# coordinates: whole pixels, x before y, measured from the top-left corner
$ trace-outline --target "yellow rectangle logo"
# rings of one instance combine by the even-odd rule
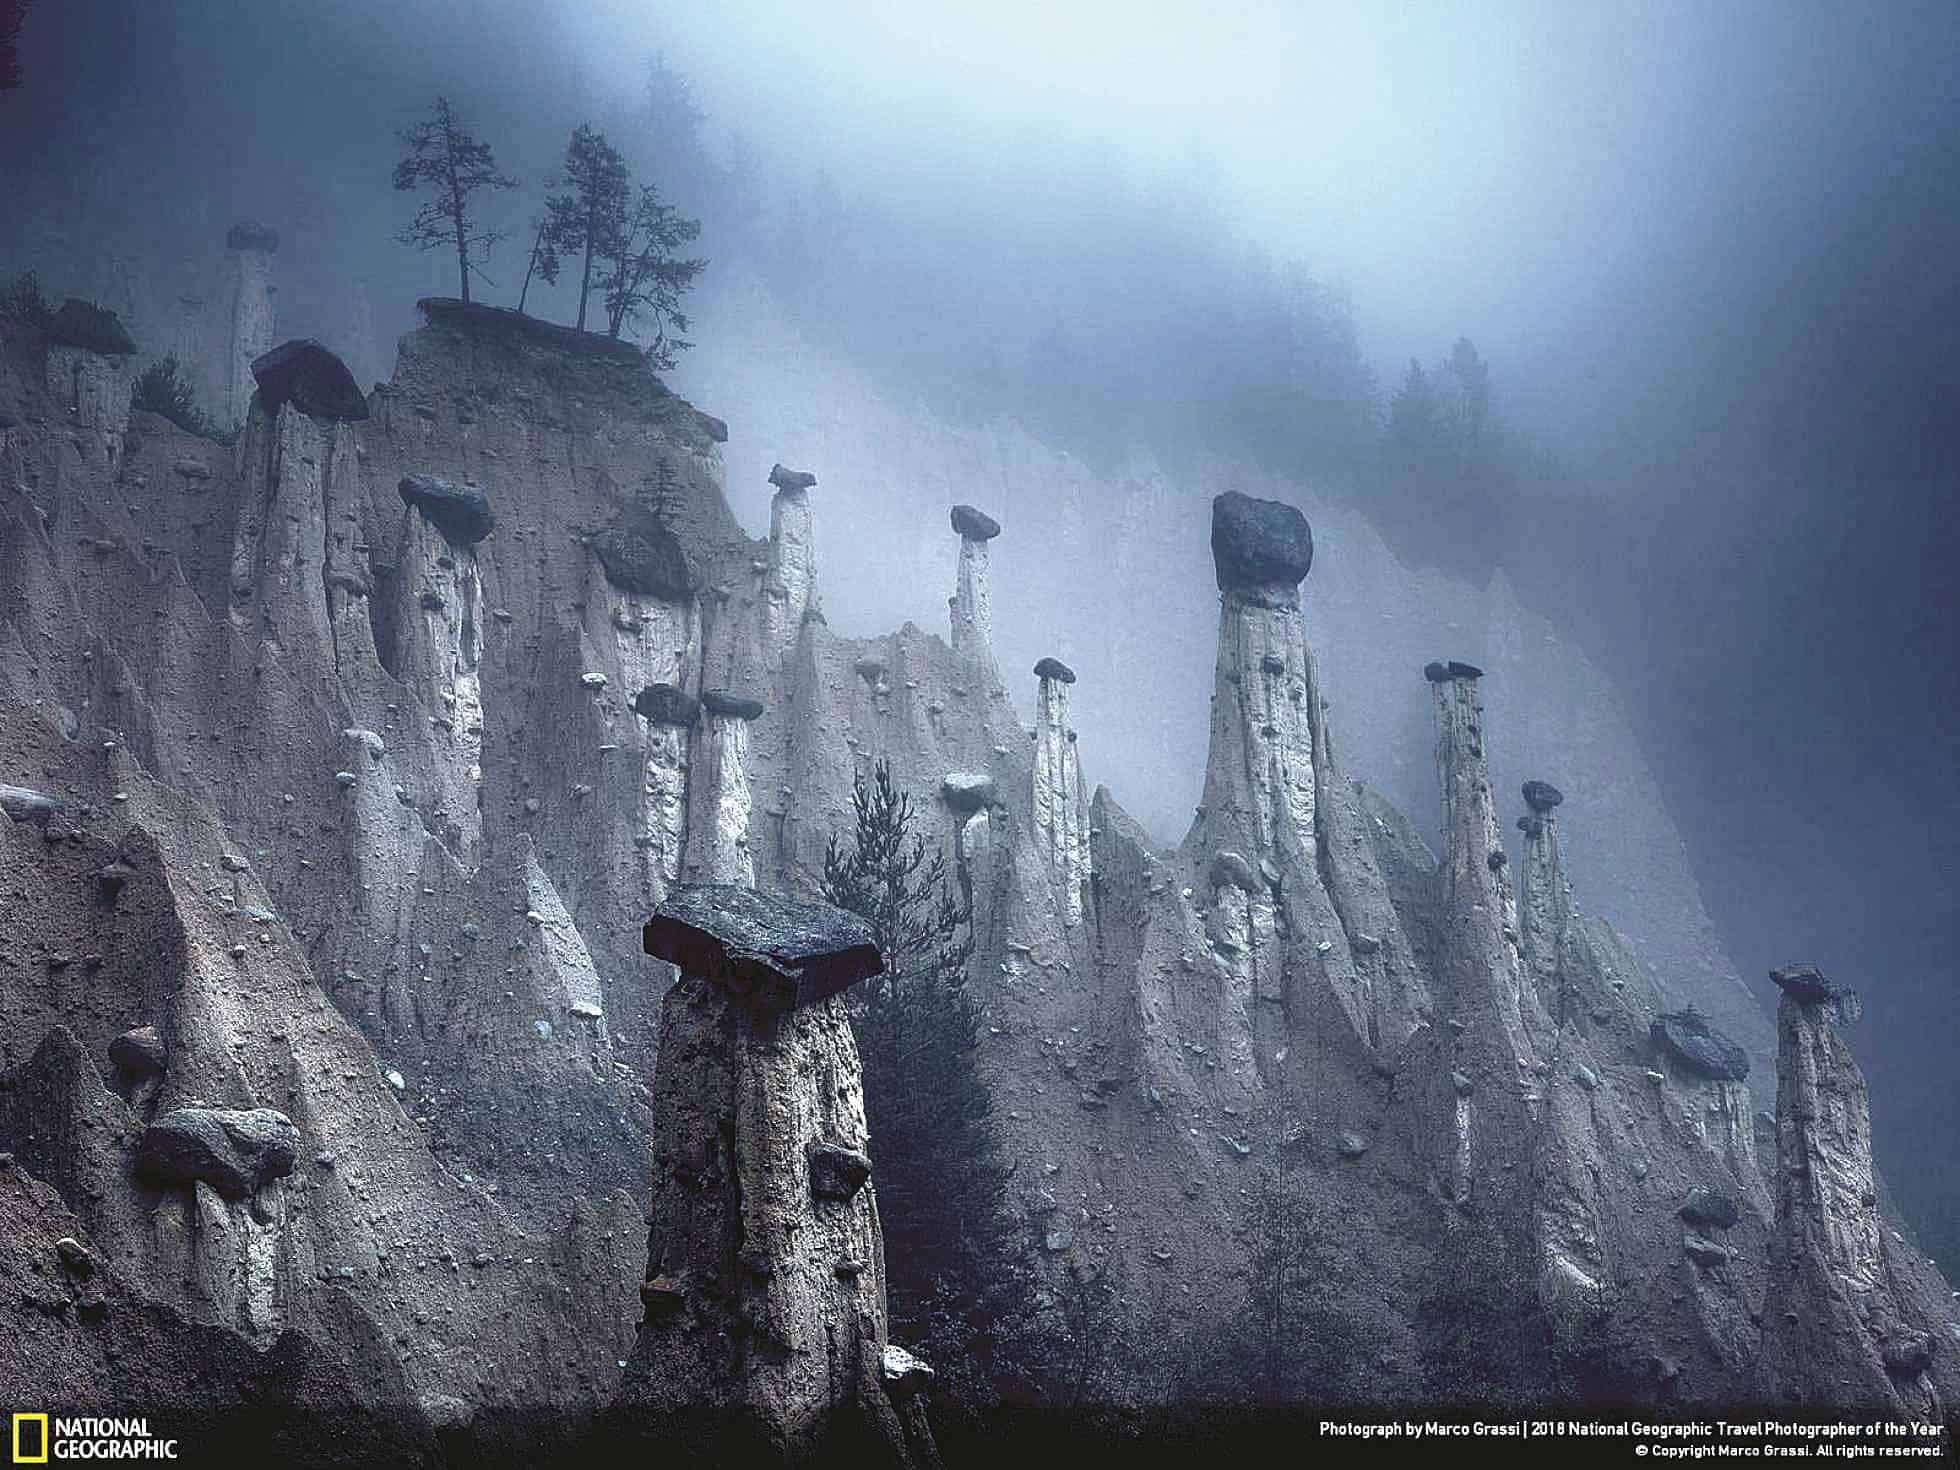
[[[33,1464],[46,1464],[49,1460],[49,1415],[45,1413],[15,1413],[12,1418],[11,1450],[13,1463],[22,1465]],[[38,1425],[38,1453],[27,1453],[23,1444],[23,1427]]]

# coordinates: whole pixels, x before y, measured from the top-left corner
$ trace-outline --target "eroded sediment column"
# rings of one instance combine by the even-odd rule
[[[860,1061],[846,1011],[845,989],[883,968],[869,928],[857,917],[830,906],[768,898],[742,887],[690,885],[675,888],[644,929],[645,950],[680,967],[682,977],[665,998],[652,1092],[654,1156],[644,1320],[621,1392],[626,1415],[648,1434],[682,1426],[719,1446],[744,1442],[795,1463],[842,1429],[861,1426],[899,1463],[922,1446],[923,1420],[902,1427],[886,1383],[900,1380],[915,1360],[889,1352],[882,1243],[864,1110]]]
[[[1059,906],[1065,925],[1079,924],[1083,911],[1083,889],[1089,877],[1090,854],[1087,839],[1087,820],[1075,733],[1070,727],[1069,688],[1077,678],[1070,668],[1055,658],[1044,658],[1035,665],[1038,686],[1033,783],[1033,818],[1036,844],[1046,859],[1058,891]]]
[[[231,227],[227,235],[228,254],[224,297],[229,311],[223,363],[223,393],[220,400],[221,422],[229,426],[244,422],[256,386],[253,373],[253,362],[274,345],[274,324],[270,262],[280,243],[277,231],[263,225],[244,221]]]
[[[1262,999],[1303,1018],[1310,1007],[1294,987],[1315,981],[1333,995],[1361,1041],[1390,1049],[1406,1040],[1427,1010],[1427,992],[1367,841],[1352,792],[1337,772],[1300,605],[1300,586],[1313,564],[1312,530],[1298,508],[1229,492],[1213,501],[1211,544],[1221,606],[1203,803],[1190,840],[1210,882],[1209,938],[1227,968]]]
[[[1455,660],[1428,664],[1424,672],[1432,687],[1439,731],[1438,760],[1445,815],[1444,897],[1448,961],[1459,1007],[1488,1005],[1521,1066],[1536,1061],[1535,1033],[1542,1030],[1543,1011],[1524,981],[1516,904],[1508,873],[1508,857],[1499,839],[1484,740],[1479,684],[1481,668]]]
[[[766,646],[778,656],[795,645],[805,614],[816,598],[816,572],[813,513],[807,492],[817,483],[813,474],[773,465],[768,482],[776,488],[772,501],[768,567],[765,588]]]
[[[995,519],[969,505],[955,505],[951,512],[951,525],[960,538],[957,589],[950,603],[951,645],[955,653],[991,665],[993,661],[991,607],[989,579],[989,542],[1000,534],[1001,526]]]
[[[1835,1403],[1895,1404],[1915,1414],[1938,1405],[1929,1374],[1941,1344],[1902,1298],[1887,1254],[1872,1162],[1870,1108],[1866,1079],[1835,1025],[1853,998],[1810,965],[1798,965],[1771,972],[1782,993],[1778,1013],[1776,1249],[1768,1295],[1778,1309],[1765,1326],[1764,1358],[1771,1392],[1782,1398],[1826,1398]]]
[[[646,722],[643,823],[638,844],[645,850],[648,874],[657,893],[680,878],[686,830],[687,798],[691,734],[700,717],[700,703],[674,684],[647,685],[635,697],[632,710]]]
[[[752,800],[747,770],[748,724],[763,714],[762,701],[713,689],[701,694],[702,734],[694,756],[689,784],[688,856],[686,870],[690,882],[728,884],[752,887],[756,878],[748,839]]]
[[[1521,948],[1528,983],[1557,1025],[1571,1019],[1573,1001],[1561,981],[1560,953],[1572,915],[1571,891],[1564,877],[1555,810],[1564,800],[1562,792],[1548,782],[1534,780],[1525,782],[1522,795],[1530,811],[1516,823],[1525,840],[1518,899]]]

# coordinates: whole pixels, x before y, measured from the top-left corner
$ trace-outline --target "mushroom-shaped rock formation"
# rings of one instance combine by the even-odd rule
[[[269,254],[277,252],[280,242],[280,237],[276,229],[254,221],[242,221],[232,225],[227,232],[226,243],[228,249],[236,251],[257,251]]]
[[[1523,799],[1534,812],[1541,813],[1550,812],[1564,801],[1563,793],[1550,783],[1540,780],[1529,780],[1524,783],[1522,790]]]
[[[1034,668],[1039,678],[1032,791],[1033,828],[1037,848],[1046,857],[1057,891],[1058,907],[1067,926],[1079,923],[1083,913],[1083,889],[1090,876],[1091,849],[1088,834],[1088,803],[1076,743],[1070,726],[1069,687],[1076,679],[1073,671],[1056,659],[1044,658]]]
[[[295,338],[252,360],[251,371],[267,413],[274,414],[288,402],[313,419],[354,423],[369,418],[369,406],[344,362],[318,341]]]
[[[834,906],[766,897],[742,887],[679,886],[644,926],[647,952],[680,966],[683,975],[665,997],[651,1096],[654,1147],[644,1324],[623,1379],[619,1415],[624,1427],[665,1444],[684,1427],[695,1449],[758,1445],[770,1458],[796,1462],[840,1433],[868,1429],[896,1463],[907,1463],[906,1436],[880,1371],[888,1341],[882,1243],[862,1100],[862,1073],[842,991],[882,968],[869,926]]]
[[[662,683],[645,686],[635,695],[632,705],[633,711],[653,724],[686,728],[693,726],[699,718],[701,703],[685,691],[673,685]]]
[[[401,498],[424,516],[453,547],[470,548],[489,535],[495,527],[496,519],[487,494],[478,487],[458,484],[428,475],[412,474],[402,478],[397,489]]]
[[[960,539],[956,592],[950,600],[951,645],[956,654],[974,659],[990,671],[993,666],[990,577],[990,541],[1001,533],[999,521],[971,506],[962,504],[952,508],[950,524]]]
[[[687,975],[708,979],[754,1006],[767,1010],[812,1005],[882,971],[882,960],[869,927],[856,916],[831,905],[764,896],[744,886],[709,884],[677,886],[643,928],[645,952],[676,965]]]
[[[1658,1015],[1650,1025],[1650,1034],[1655,1045],[1682,1065],[1704,1077],[1717,1081],[1738,1082],[1746,1079],[1751,1065],[1746,1051],[1690,1007],[1683,1011]]]
[[[765,707],[761,700],[724,690],[705,690],[700,697],[701,707],[711,714],[746,721],[754,721],[763,715]]]
[[[622,591],[674,601],[682,600],[693,594],[694,580],[678,537],[651,515],[639,515],[597,534],[590,543],[608,580]]]
[[[135,344],[115,312],[78,298],[68,298],[53,315],[46,328],[50,342],[105,356],[128,356],[136,351]]]
[[[1301,581],[1310,573],[1313,557],[1313,538],[1306,517],[1295,507],[1279,502],[1252,498],[1234,490],[1214,498],[1211,541],[1217,584],[1221,591],[1276,588],[1286,600],[1292,600]]]
[[[779,655],[786,653],[798,638],[807,612],[816,604],[816,554],[813,511],[807,491],[815,482],[815,476],[774,466],[769,482],[777,488],[771,502],[771,523],[765,594],[765,636],[768,646]]]
[[[1039,679],[1054,680],[1064,684],[1074,684],[1078,678],[1069,666],[1054,657],[1044,657],[1035,664],[1033,671]]]
[[[995,781],[985,772],[955,771],[947,774],[942,781],[941,791],[943,799],[956,811],[973,812],[993,804],[996,796]]]
[[[950,518],[952,529],[963,539],[985,542],[998,537],[1002,529],[998,520],[974,507],[966,504],[958,504],[952,507]]]
[[[138,1172],[159,1183],[188,1185],[203,1181],[227,1199],[244,1198],[269,1181],[290,1173],[297,1158],[299,1132],[287,1115],[271,1109],[232,1110],[191,1107],[168,1112],[147,1127],[139,1143],[136,1158]]]

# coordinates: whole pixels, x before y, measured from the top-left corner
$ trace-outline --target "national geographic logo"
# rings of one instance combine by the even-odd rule
[[[178,1440],[152,1434],[146,1417],[52,1417],[47,1413],[15,1412],[12,1417],[10,1454],[14,1465],[44,1465],[53,1462],[101,1460],[177,1460]]]

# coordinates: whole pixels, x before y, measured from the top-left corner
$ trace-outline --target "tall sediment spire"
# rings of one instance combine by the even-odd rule
[[[1530,811],[1516,823],[1525,838],[1518,901],[1523,969],[1533,992],[1558,1026],[1572,1019],[1574,1001],[1561,975],[1561,950],[1573,913],[1571,893],[1563,871],[1556,812],[1564,797],[1558,788],[1540,779],[1524,782],[1522,795]]]
[[[1941,1377],[1952,1379],[1952,1365],[1940,1362],[1942,1326],[1925,1308],[1942,1304],[1912,1300],[1907,1262],[1886,1243],[1872,1159],[1869,1092],[1862,1070],[1837,1030],[1837,1020],[1853,1009],[1853,997],[1809,965],[1794,965],[1770,973],[1782,993],[1778,1007],[1776,1231],[1768,1298],[1776,1309],[1764,1324],[1765,1385],[1773,1399],[1884,1406],[1939,1422]]]
[[[1083,913],[1083,891],[1089,877],[1090,858],[1086,807],[1075,734],[1070,724],[1069,687],[1077,680],[1073,670],[1055,658],[1042,658],[1033,669],[1039,679],[1033,779],[1033,819],[1037,846],[1046,859],[1058,892],[1060,913],[1069,927],[1080,923]]]
[[[1303,999],[1286,988],[1316,978],[1332,993],[1360,1039],[1374,1048],[1394,1049],[1411,1035],[1428,1009],[1428,994],[1366,838],[1352,788],[1340,777],[1324,717],[1319,680],[1300,610],[1300,584],[1312,567],[1313,539],[1305,517],[1294,507],[1230,492],[1214,499],[1211,543],[1221,604],[1208,759],[1202,807],[1186,846],[1212,897],[1206,920],[1214,951],[1243,982],[1296,1018],[1306,1015]]]
[[[817,483],[814,474],[773,465],[768,482],[776,487],[771,504],[771,524],[765,600],[766,637],[768,649],[779,657],[795,645],[806,612],[816,604],[816,562],[813,513],[807,492]]]
[[[989,579],[989,542],[1001,533],[1000,522],[969,505],[955,505],[951,512],[951,525],[960,538],[957,591],[950,600],[951,646],[956,654],[993,666],[991,606]]]
[[[1520,945],[1518,911],[1508,872],[1508,857],[1500,842],[1486,754],[1479,684],[1483,670],[1469,663],[1454,660],[1433,662],[1423,670],[1431,686],[1439,731],[1438,758],[1445,817],[1443,879],[1446,966],[1459,1008],[1489,1006],[1517,1060],[1523,1065],[1536,1061],[1536,1036],[1545,1030],[1543,1008],[1526,984]]]
[[[222,384],[217,400],[222,424],[243,424],[256,386],[252,363],[274,346],[274,312],[272,300],[271,261],[279,246],[278,232],[262,224],[243,222],[233,225],[226,235],[228,252],[223,304],[228,314],[225,354],[221,364]]]
[[[748,724],[763,715],[762,701],[719,690],[708,690],[699,697],[703,730],[690,774],[686,877],[690,882],[754,887],[756,873],[748,839],[752,800],[747,770]]]

